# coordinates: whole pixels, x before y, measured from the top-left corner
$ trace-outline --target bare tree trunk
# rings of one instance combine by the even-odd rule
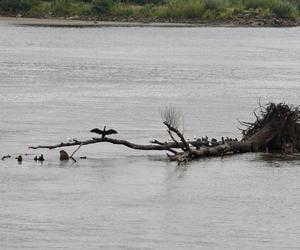
[[[178,121],[179,113],[173,109],[167,110],[164,117],[168,118],[163,123],[167,128],[168,133],[174,142],[161,142],[157,140],[152,141],[150,145],[142,145],[133,143],[125,140],[115,139],[107,137],[101,138],[97,138],[81,141],[75,141],[71,143],[62,143],[54,145],[50,145],[30,146],[31,149],[45,148],[50,149],[72,146],[80,146],[104,142],[121,145],[138,150],[151,150],[168,151],[173,154],[168,154],[169,159],[179,162],[185,162],[199,158],[213,156],[223,156],[229,154],[264,151],[268,147],[277,149],[285,148],[285,152],[292,152],[295,148],[300,149],[300,124],[298,124],[300,117],[300,113],[299,109],[282,103],[278,104],[271,103],[265,108],[261,107],[261,118],[255,112],[256,121],[252,123],[246,122],[241,122],[241,124],[247,127],[243,132],[244,138],[240,141],[228,139],[217,142],[213,140],[209,143],[208,140],[197,140],[189,142],[184,138],[183,133],[178,130]],[[173,135],[176,135],[180,140],[176,140]],[[178,151],[174,149],[180,149],[183,151]]]

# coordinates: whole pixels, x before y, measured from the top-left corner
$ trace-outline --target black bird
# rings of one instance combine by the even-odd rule
[[[37,160],[42,162],[43,160],[44,162],[44,158],[42,153],[38,158]]]
[[[89,131],[100,135],[102,135],[102,139],[105,138],[106,135],[117,134],[118,132],[112,129],[106,130],[106,126],[104,126],[103,130],[101,130],[97,128],[95,128]]]
[[[213,138],[212,138],[211,141],[212,146],[216,146],[220,144],[218,142],[217,139]]]
[[[16,158],[19,163],[23,162],[21,161],[23,160],[21,155],[20,155],[17,157]]]

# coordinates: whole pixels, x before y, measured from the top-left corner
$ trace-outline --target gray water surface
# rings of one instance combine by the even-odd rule
[[[85,28],[18,27],[0,22],[0,154],[43,153],[47,160],[42,164],[36,164],[32,159],[34,155],[26,156],[21,166],[13,158],[0,162],[0,249],[300,249],[300,161],[298,155],[285,159],[279,156],[269,157],[263,154],[247,154],[224,158],[204,159],[181,167],[167,161],[163,152],[139,152],[119,146],[104,144],[85,146],[76,155],[89,157],[74,163],[59,163],[57,150],[30,151],[26,148],[30,145],[59,143],[69,138],[85,139],[93,137],[89,129],[106,125],[120,131],[116,137],[139,143],[146,143],[154,137],[165,141],[168,137],[160,117],[160,109],[171,104],[181,110],[185,119],[185,134],[189,137],[208,135],[216,137],[227,136],[239,137],[237,118],[244,120],[253,120],[253,113],[259,100],[263,103],[271,101],[299,104],[300,85],[300,28],[189,28],[125,27]]]

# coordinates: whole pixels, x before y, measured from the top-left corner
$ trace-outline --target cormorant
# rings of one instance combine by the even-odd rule
[[[42,153],[38,158],[37,160],[42,162],[43,160],[44,162],[44,158]]]
[[[106,126],[104,126],[103,130],[101,130],[97,128],[95,128],[89,131],[100,135],[102,135],[102,139],[105,138],[106,135],[117,134],[118,132],[112,129],[106,130]]]
[[[216,146],[219,145],[217,139],[213,138],[212,137],[211,142],[212,146]]]
[[[21,155],[20,155],[17,157],[16,158],[19,163],[23,162],[21,161],[23,160]]]
[[[210,142],[209,144],[208,137],[206,136],[201,138],[203,139],[201,140],[203,145],[208,146],[209,146]]]

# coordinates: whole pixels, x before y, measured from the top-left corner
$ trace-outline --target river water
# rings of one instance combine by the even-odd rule
[[[88,130],[106,125],[117,130],[119,134],[115,137],[146,144],[152,138],[167,140],[168,136],[161,122],[160,111],[167,106],[177,107],[183,113],[185,134],[191,138],[204,135],[219,137],[223,136],[240,137],[237,119],[253,121],[253,113],[259,102],[264,103],[271,101],[299,104],[300,84],[300,28],[206,28],[118,27],[88,28],[67,28],[16,26],[0,21],[0,154],[44,154],[46,160],[42,165],[31,160],[35,155],[24,156],[23,164],[18,164],[14,158],[0,162],[0,249],[300,249],[300,160],[298,156],[286,158],[261,154],[247,154],[230,157],[200,160],[181,167],[167,161],[163,152],[139,152],[119,146],[104,144],[92,145],[81,148],[76,156],[87,156],[87,160],[79,159],[77,163],[59,163],[57,150],[27,150],[28,145],[60,143],[68,138],[86,139],[93,136]]]

